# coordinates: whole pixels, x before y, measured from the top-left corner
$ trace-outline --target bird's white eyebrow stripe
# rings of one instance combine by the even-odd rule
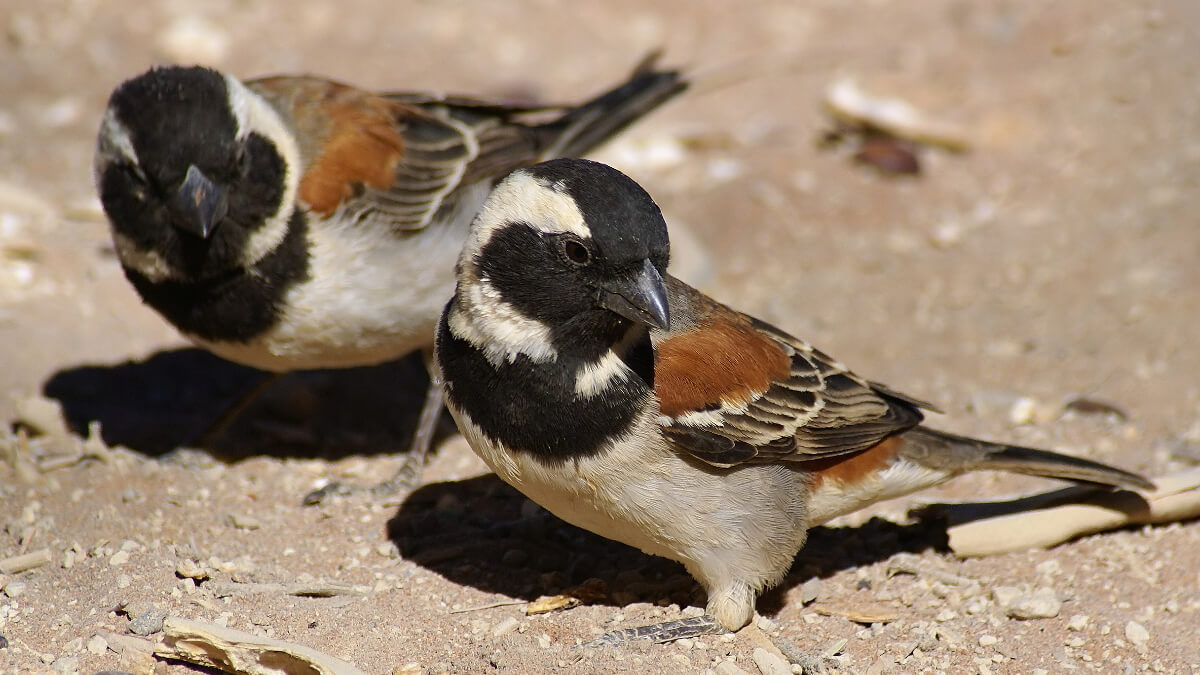
[[[115,109],[110,106],[105,112],[102,120],[95,164],[96,175],[99,176],[108,165],[119,159],[124,159],[140,172],[138,156],[128,129],[117,117]]]
[[[577,204],[565,190],[565,186],[541,180],[526,172],[519,171],[512,174],[493,190],[487,202],[477,217],[471,247],[474,252],[481,251],[496,232],[512,223],[524,223],[537,231],[551,234],[570,233],[584,239],[590,239],[592,235]]]

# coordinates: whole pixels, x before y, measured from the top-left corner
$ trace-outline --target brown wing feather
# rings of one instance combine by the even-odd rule
[[[642,68],[618,86],[578,106],[513,106],[463,97],[447,97],[411,92],[377,94],[314,77],[273,77],[250,81],[247,85],[273,103],[296,128],[306,166],[298,196],[315,212],[328,216],[336,212],[354,222],[374,222],[398,231],[423,229],[442,212],[456,206],[464,188],[554,156],[583,154],[687,87],[676,71],[654,71]]]
[[[656,343],[655,391],[664,417],[663,433],[676,449],[715,465],[730,466],[746,462],[803,461],[863,451],[899,432],[915,426],[923,419],[919,401],[866,381],[829,356],[785,332],[715,302],[674,279],[669,280],[672,313],[682,315],[681,328],[660,336]]]

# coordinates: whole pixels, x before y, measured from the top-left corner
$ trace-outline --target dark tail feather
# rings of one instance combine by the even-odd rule
[[[586,154],[659,106],[685,90],[689,85],[678,70],[658,70],[654,68],[658,53],[652,52],[640,62],[628,80],[573,110],[562,118],[543,127],[553,138],[542,159],[558,157],[577,157]]]
[[[1097,462],[1044,450],[1025,447],[993,443],[955,435],[923,427],[917,427],[903,434],[907,442],[903,454],[913,461],[928,466],[957,473],[973,470],[999,470],[1053,478],[1149,491],[1155,490],[1154,484],[1141,476]]]

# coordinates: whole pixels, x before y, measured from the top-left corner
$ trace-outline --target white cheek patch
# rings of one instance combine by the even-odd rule
[[[115,110],[110,107],[105,112],[98,135],[97,150],[94,160],[94,173],[97,180],[108,166],[115,163],[122,162],[131,165],[135,171],[141,173],[138,157],[128,130],[122,122],[117,119]]]
[[[473,256],[484,248],[497,231],[513,223],[524,223],[539,231],[551,234],[572,233],[584,239],[591,239],[591,233],[575,201],[563,191],[522,171],[512,174],[493,190],[480,212],[473,227],[472,236],[464,250],[464,260],[468,255]]]
[[[557,351],[551,341],[550,329],[540,322],[525,315],[500,297],[500,293],[485,280],[477,280],[467,284],[460,284],[457,305],[452,308],[448,321],[452,332],[481,350],[493,365],[498,366],[506,362],[513,363],[521,353],[539,364],[557,359]]]
[[[237,124],[237,138],[242,141],[252,133],[258,133],[270,141],[274,146],[284,164],[283,187],[279,210],[269,218],[249,236],[243,256],[243,264],[249,267],[255,264],[278,247],[285,237],[294,208],[301,172],[301,154],[295,138],[276,110],[262,98],[249,90],[236,78],[225,75],[230,107]]]

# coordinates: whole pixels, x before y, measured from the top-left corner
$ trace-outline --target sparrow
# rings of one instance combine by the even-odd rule
[[[653,53],[624,82],[580,105],[519,106],[478,99],[418,92],[376,93],[312,76],[280,76],[244,81],[205,67],[158,67],[122,83],[112,92],[100,126],[94,163],[96,185],[123,271],[142,299],[195,344],[223,358],[275,374],[304,369],[346,368],[379,364],[421,349],[431,353],[437,320],[454,287],[454,267],[470,223],[498,176],[548,158],[586,153],[684,90],[688,84],[678,71],[655,69]],[[409,460],[421,463],[440,412],[441,394],[433,382]]]
[[[593,644],[610,644],[632,636],[662,640],[745,626],[751,620],[759,593],[783,579],[812,527],[875,502],[931,487],[970,470],[1002,470],[1146,491],[1154,486],[1141,476],[1081,458],[954,435],[923,426],[923,411],[934,406],[862,377],[824,352],[774,326],[726,306],[667,274],[670,240],[659,208],[643,188],[615,168],[582,159],[557,159],[515,171],[495,187],[474,222],[458,263],[456,292],[441,316],[435,352],[448,408],[471,447],[500,478],[566,522],[684,565],[708,593],[705,617],[619,632]]]

